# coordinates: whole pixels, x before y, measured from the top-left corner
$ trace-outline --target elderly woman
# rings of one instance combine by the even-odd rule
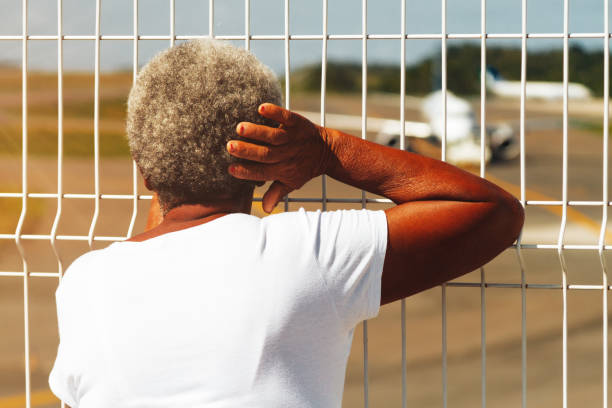
[[[356,324],[377,315],[380,305],[414,294],[459,276],[486,263],[514,241],[523,225],[523,209],[511,195],[485,180],[439,161],[379,145],[315,124],[281,106],[281,92],[274,74],[246,51],[218,41],[202,40],[181,44],[156,56],[140,73],[129,96],[127,132],[132,153],[148,188],[157,193],[161,223],[156,222],[156,203],[152,208],[151,229],[130,239],[84,255],[71,265],[57,291],[60,340],[57,359],[49,380],[52,391],[73,407],[340,407],[346,364]],[[270,213],[282,197],[322,174],[392,200],[397,205],[385,211],[289,212],[261,218],[250,215],[254,185],[273,181],[263,198],[263,209]]]

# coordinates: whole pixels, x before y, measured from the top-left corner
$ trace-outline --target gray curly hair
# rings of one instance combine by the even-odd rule
[[[131,153],[150,188],[158,193],[163,213],[181,204],[210,202],[220,198],[234,198],[253,191],[254,183],[236,179],[227,172],[227,166],[236,160],[226,152],[226,145],[229,140],[238,138],[235,130],[238,123],[242,121],[277,126],[256,113],[258,106],[265,101],[281,105],[281,91],[275,74],[247,51],[217,40],[193,40],[168,49],[158,54],[141,70],[130,92],[128,101],[127,134]]]

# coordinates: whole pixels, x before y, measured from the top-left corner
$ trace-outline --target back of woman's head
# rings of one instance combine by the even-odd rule
[[[281,91],[274,73],[247,51],[217,40],[194,40],[179,45],[159,53],[141,70],[130,93],[128,101],[127,134],[132,155],[150,188],[157,192],[164,212],[181,204],[214,202],[215,200],[239,197],[252,191],[253,183],[236,179],[227,173],[227,166],[235,160],[226,152],[226,142],[237,137],[235,131],[237,124],[242,121],[271,125],[257,113],[258,106],[265,102],[281,104]]]

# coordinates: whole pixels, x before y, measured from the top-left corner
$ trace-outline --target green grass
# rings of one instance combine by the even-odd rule
[[[570,119],[570,127],[575,129],[582,130],[586,131],[594,135],[602,137],[603,135],[603,125],[602,121],[589,120],[583,119]],[[610,126],[608,131],[612,133],[612,126]]]
[[[91,157],[94,152],[94,114],[93,75],[89,73],[65,73],[63,77],[64,100],[63,105],[63,154],[67,157]],[[58,148],[58,128],[57,75],[53,74],[32,72],[28,76],[28,154],[35,156],[56,156]],[[132,80],[131,73],[102,74],[100,81],[99,128],[100,154],[103,157],[130,156],[124,129],[126,117],[127,99]],[[21,103],[21,84],[20,71],[12,68],[0,68],[0,151],[0,155],[18,156],[22,154]]]
[[[118,120],[124,122],[126,117],[127,105],[126,99],[122,98],[109,98],[100,100],[100,106],[99,110],[100,118],[106,120]],[[93,120],[94,114],[94,101],[88,101],[86,102],[68,102],[63,104],[64,118],[85,118]],[[57,102],[49,104],[32,104],[28,106],[28,115],[35,117],[40,116],[53,117],[57,117],[57,111],[58,109]],[[13,115],[21,115],[21,106],[15,106],[13,105],[5,110],[6,113]]]
[[[76,131],[64,132],[63,141],[63,152],[65,157],[91,157],[94,153],[94,140],[93,131],[89,133]],[[28,132],[28,154],[35,156],[56,156],[58,146],[56,129],[44,129],[32,132]],[[129,148],[125,137],[122,133],[106,132],[101,132],[99,137],[100,157],[129,157]],[[0,132],[0,152],[10,156],[18,156],[22,154],[21,133],[20,129],[2,129]]]

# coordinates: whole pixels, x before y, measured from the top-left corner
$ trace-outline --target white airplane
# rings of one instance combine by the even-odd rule
[[[447,91],[446,152],[447,160],[453,164],[464,165],[479,165],[481,160],[480,129],[476,124],[474,112],[469,102]],[[442,143],[444,131],[443,96],[442,91],[436,91],[424,98],[421,105],[421,113],[427,122],[405,121],[404,126],[406,139],[405,148],[410,151],[409,137],[431,140],[435,143]],[[519,152],[518,141],[514,130],[510,125],[503,123],[495,125],[488,126],[486,130],[487,137],[484,154],[485,161],[489,162],[493,158],[497,160],[511,160],[518,156]],[[391,146],[400,146],[401,120],[372,117],[367,117],[367,132],[376,134],[374,141],[380,144]],[[362,116],[352,115],[326,113],[326,126],[354,132],[362,132]],[[316,123],[320,121],[320,112],[297,111],[303,116]]]
[[[520,98],[522,92],[520,81],[512,81],[504,79],[495,68],[489,67],[486,73],[486,86],[489,91],[495,95],[502,97]],[[564,94],[563,83],[558,82],[528,81],[526,85],[526,97],[532,99],[555,100],[562,99]],[[587,99],[592,97],[591,90],[582,84],[569,82],[568,85],[568,99]]]

